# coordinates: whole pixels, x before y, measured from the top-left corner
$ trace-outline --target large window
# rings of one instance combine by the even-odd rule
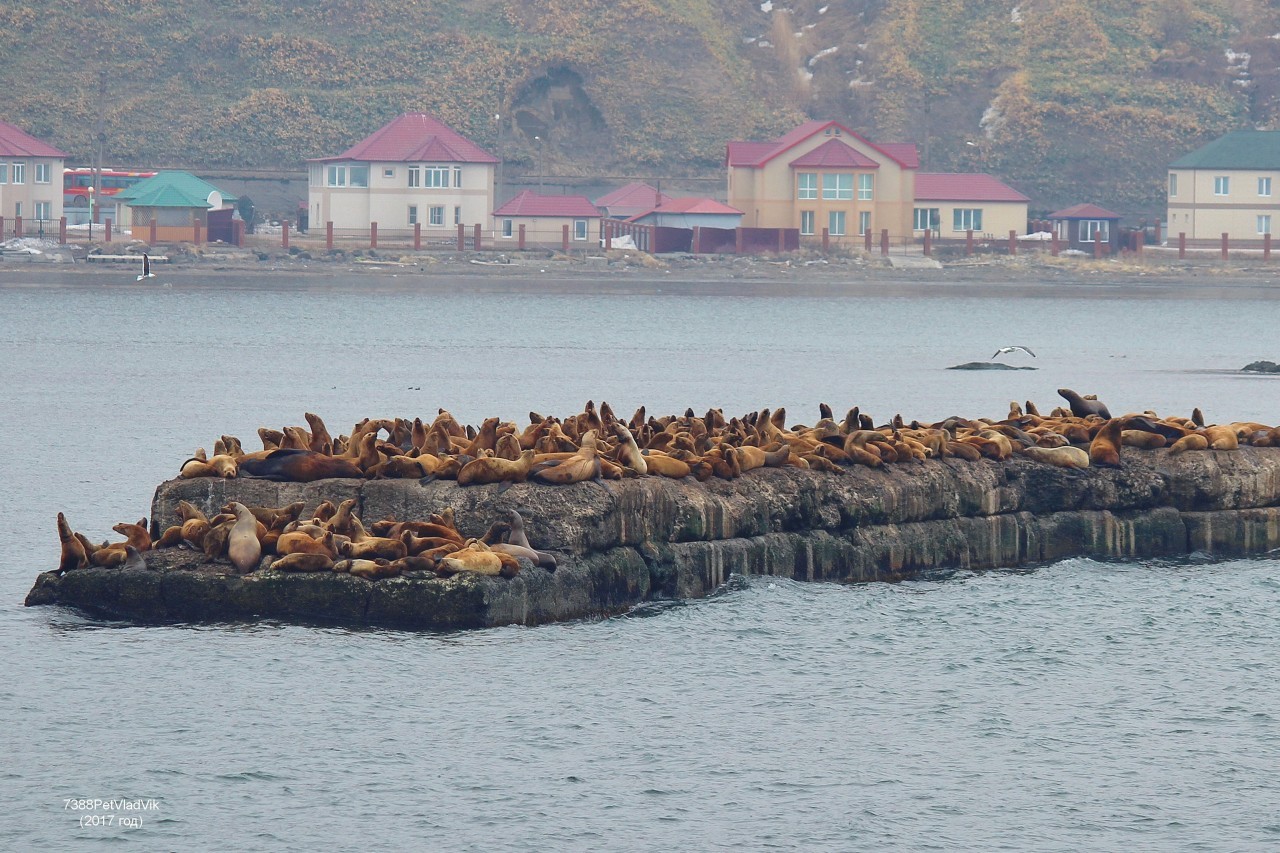
[[[429,223],[431,226],[440,227],[444,225],[444,206],[431,206],[429,209]]]
[[[347,168],[344,166],[329,166],[327,170],[327,186],[332,187],[343,187],[347,186]]]
[[[817,173],[798,173],[798,198],[802,200],[811,200],[817,198]]]
[[[421,186],[421,174],[419,166],[411,166],[407,168],[407,186],[410,188],[416,188]]]
[[[8,164],[4,163],[0,163],[0,184],[8,184]]]
[[[871,215],[870,211],[861,211],[859,214],[859,235],[864,235],[870,231],[871,227]]]
[[[369,184],[369,170],[368,166],[351,166],[349,170],[349,176],[350,186],[355,187],[367,188]]]
[[[823,180],[822,199],[827,200],[853,200],[853,174],[823,174]]]
[[[410,205],[408,208],[408,224],[412,226],[418,223],[418,209],[416,205]]]
[[[975,231],[982,231],[982,209],[968,209],[956,208],[953,212],[953,231],[967,231],[971,229]]]
[[[801,211],[800,216],[800,231],[801,235],[806,235],[810,236],[814,234],[814,211]]]
[[[940,226],[940,210],[937,208],[914,208],[914,216],[913,229],[916,231],[922,231],[929,230],[938,231]]]
[[[1256,217],[1257,223],[1257,233],[1261,235],[1270,234],[1271,232],[1271,215],[1259,215]]]
[[[35,183],[40,184],[46,184],[51,183],[51,173],[50,164],[46,163],[35,163]]]
[[[1271,197],[1271,177],[1259,177],[1257,180],[1257,189],[1259,197]]]
[[[25,164],[21,163],[12,163],[12,183],[16,185],[25,183]]]
[[[47,201],[37,201],[34,203],[35,215],[36,220],[51,220],[51,203]]]
[[[858,200],[871,200],[873,196],[874,175],[870,174],[858,174]]]
[[[1178,193],[1178,175],[1172,172],[1169,176],[1169,184],[1168,195],[1171,197],[1176,197]]]
[[[588,221],[585,219],[579,219],[574,221],[574,239],[577,241],[583,241],[588,239]]]
[[[1079,233],[1081,242],[1101,242],[1105,243],[1109,242],[1109,222],[1106,220],[1081,220],[1079,228]]]
[[[845,229],[846,225],[846,213],[843,211],[830,211],[828,229],[830,236],[842,236],[846,233]]]
[[[445,188],[449,187],[449,167],[442,167],[428,166],[424,168],[424,186],[430,188]]]
[[[1229,195],[1230,189],[1230,181],[1229,176],[1214,176],[1214,194],[1218,196],[1224,196]]]
[[[462,185],[462,168],[456,165],[453,169],[453,173],[454,181],[453,186],[459,189]]]

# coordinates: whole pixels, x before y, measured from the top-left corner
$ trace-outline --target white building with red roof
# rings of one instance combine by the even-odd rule
[[[24,234],[32,234],[42,227],[47,232],[63,216],[63,174],[66,154],[53,146],[39,140],[12,124],[0,120],[0,215],[8,220],[22,218]],[[11,225],[6,223],[5,232],[11,233]]]
[[[802,237],[818,237],[825,229],[833,241],[852,240],[869,230],[888,229],[891,236],[900,237],[911,235],[915,194],[915,176],[920,164],[914,143],[874,144],[837,121],[809,121],[777,139],[765,142],[737,141],[728,143],[726,161],[728,176],[728,205],[743,212],[743,227],[799,228]]]
[[[495,168],[499,160],[427,113],[403,114],[339,155],[309,160],[309,223],[314,227],[329,221],[337,228],[368,228],[373,221],[383,230],[411,230],[419,223],[424,235],[455,233],[458,225],[484,224],[493,208]]]
[[[671,201],[671,197],[663,193],[658,189],[644,182],[631,182],[620,188],[597,198],[595,204],[604,217],[624,220]]]
[[[628,222],[647,225],[690,229],[696,227],[704,227],[724,229],[736,229],[741,223],[743,212],[713,199],[694,197],[682,197],[671,199],[627,219]]]
[[[913,216],[913,231],[921,237],[926,229],[932,229],[935,236],[954,239],[964,238],[971,229],[978,235],[1006,237],[1011,229],[1023,235],[1028,223],[1028,197],[989,174],[977,173],[921,173],[915,176],[915,204]]]
[[[524,227],[524,237],[527,242],[546,245],[563,243],[564,226],[569,226],[569,243],[584,243],[597,238],[602,218],[599,209],[584,195],[545,195],[527,190],[520,192],[492,213],[495,220],[495,236],[497,241],[519,241],[521,225]]]

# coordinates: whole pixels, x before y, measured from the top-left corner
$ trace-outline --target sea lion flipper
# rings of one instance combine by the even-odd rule
[[[429,474],[419,479],[419,484],[425,486],[431,483],[436,480],[436,474]]]

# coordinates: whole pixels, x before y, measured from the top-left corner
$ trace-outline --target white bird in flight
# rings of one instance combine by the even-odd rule
[[[144,262],[143,273],[137,276],[137,281],[142,281],[147,278],[154,278],[155,274],[151,272],[149,256],[147,253],[143,253],[143,258]]]
[[[1033,357],[1036,357],[1034,352],[1033,352],[1027,347],[1019,345],[1000,347],[993,355],[991,358],[993,359],[1003,354],[1008,354],[1018,350],[1021,350],[1027,353]]]

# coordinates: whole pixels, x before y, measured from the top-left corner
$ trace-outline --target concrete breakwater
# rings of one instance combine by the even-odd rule
[[[547,622],[616,614],[646,600],[703,597],[734,573],[837,582],[893,581],[944,570],[1013,568],[1078,556],[1124,559],[1174,557],[1201,551],[1220,557],[1259,555],[1280,547],[1280,448],[1243,447],[1238,450],[1175,454],[1124,448],[1121,469],[1061,469],[1019,457],[1002,463],[942,459],[875,469],[852,467],[840,475],[789,468],[757,469],[736,480],[678,481],[655,477],[557,487],[522,482],[500,492],[497,486],[460,487],[454,482],[337,479],[303,483],[207,478],[167,481],[156,490],[152,510],[153,527],[168,524],[180,499],[213,513],[228,500],[265,505],[356,498],[362,519],[419,518],[452,506],[461,532],[476,537],[513,507],[524,515],[531,545],[559,556],[557,572],[528,565],[513,579],[465,575],[442,579],[425,572],[373,581],[336,573],[290,574],[266,569],[240,576],[190,550],[148,551],[146,568],[93,568],[39,575],[26,604],[63,604],[98,614],[146,622],[255,619],[259,618],[442,630]]]

